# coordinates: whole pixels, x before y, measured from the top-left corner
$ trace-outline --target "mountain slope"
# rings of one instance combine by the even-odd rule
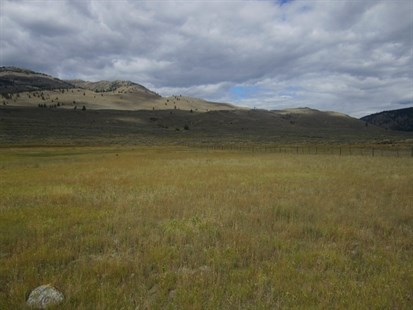
[[[379,127],[392,130],[405,131],[413,131],[413,107],[409,107],[411,108],[406,108],[402,109],[386,111],[365,116],[361,118],[361,120]]]
[[[83,108],[95,110],[109,109],[116,110],[183,110],[203,112],[216,110],[241,109],[230,104],[210,102],[196,98],[179,96],[163,97],[141,85],[130,81],[103,81],[93,82],[78,80],[63,81],[41,73],[13,67],[2,67],[0,71],[0,90],[3,105],[25,107],[57,107],[61,109],[72,109]]]
[[[91,144],[122,143],[156,143],[160,141],[205,143],[258,143],[283,144],[298,143],[313,144],[336,143],[376,143],[382,141],[396,141],[409,139],[413,140],[413,133],[406,132],[388,131],[375,126],[365,126],[365,122],[350,117],[336,116],[328,112],[312,111],[312,113],[302,113],[301,108],[294,112],[255,110],[220,110],[201,113],[196,111],[180,110],[139,110],[135,111],[117,110],[111,110],[51,109],[22,107],[0,106],[0,113],[1,117],[0,144],[31,143],[61,143],[66,144],[79,143]]]
[[[160,98],[161,96],[154,92],[139,84],[129,81],[115,80],[117,81],[106,81],[104,80],[96,82],[92,82],[80,80],[68,80],[68,82],[76,87],[90,90],[96,92],[106,92],[129,93],[140,93],[147,96],[149,98]]]
[[[22,69],[14,67],[0,67],[0,94],[10,94],[27,91],[39,91],[43,90],[64,89],[70,89],[75,87],[71,84],[48,75],[36,72],[29,70]]]

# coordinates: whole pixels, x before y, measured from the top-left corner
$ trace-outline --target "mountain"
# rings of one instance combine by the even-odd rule
[[[0,67],[0,94],[10,94],[29,91],[37,91],[59,89],[70,89],[75,87],[71,84],[66,82],[45,74],[36,72],[29,70],[13,67]]]
[[[365,116],[361,118],[364,122],[380,127],[387,129],[393,130],[404,131],[413,131],[413,107],[409,107],[411,108],[406,108],[402,109],[386,111]]]
[[[95,110],[109,109],[118,110],[190,110],[202,112],[218,110],[241,109],[230,104],[211,102],[200,99],[178,95],[163,97],[141,85],[130,81],[104,81],[92,82],[80,80],[70,80],[64,81],[45,74],[14,67],[1,67],[0,74],[0,93],[2,97],[3,105],[26,107],[35,107],[39,106],[56,107],[63,109],[85,108]]]
[[[365,126],[367,120],[361,120],[335,112],[325,112],[307,108],[301,108],[271,111],[256,109],[247,109],[224,103],[210,102],[202,99],[178,95],[163,97],[141,85],[130,81],[105,81],[91,82],[79,80],[63,81],[45,74],[13,67],[2,67],[0,71],[0,85],[2,103],[0,107],[0,143],[12,143],[18,141],[30,143],[46,141],[72,141],[81,139],[113,143],[124,141],[146,140],[151,138],[172,140],[185,138],[194,141],[241,141],[275,143],[288,143],[293,142],[308,143],[374,141],[399,139],[399,136],[411,138],[411,134],[388,131],[375,126]],[[411,108],[405,112],[391,117],[405,125],[411,117]]]
[[[16,139],[23,141],[38,141],[43,138],[58,139],[66,137],[81,137],[88,140],[115,136],[120,139],[158,137],[178,139],[177,132],[184,133],[186,137],[196,140],[204,139],[264,141],[268,142],[281,141],[288,143],[292,141],[303,143],[311,142],[315,143],[369,140],[393,140],[392,135],[406,135],[411,139],[411,133],[396,133],[374,126],[366,126],[367,120],[361,120],[335,112],[325,112],[307,108],[299,108],[273,111],[243,108],[225,103],[210,102],[202,99],[178,95],[163,97],[141,85],[130,81],[107,81],[91,82],[79,80],[63,81],[42,73],[11,67],[2,67],[0,73],[0,88],[7,91],[1,94],[0,116],[1,121],[0,144],[2,139],[10,143]],[[410,112],[392,118],[405,125],[411,117],[411,109],[406,109]]]
[[[96,82],[92,82],[80,80],[68,80],[67,82],[73,85],[78,88],[87,89],[96,92],[106,92],[129,93],[139,93],[147,95],[149,97],[160,98],[161,96],[154,92],[139,84],[129,81],[115,80],[117,81],[106,81],[104,80]]]

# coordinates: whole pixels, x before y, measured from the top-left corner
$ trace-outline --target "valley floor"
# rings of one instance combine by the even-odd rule
[[[245,309],[314,308],[369,309],[373,308],[409,309],[413,298],[413,192],[413,158],[322,155],[245,152],[233,150],[212,150],[179,146],[67,147],[12,147],[0,149],[0,309],[22,309],[30,290],[40,285],[50,283],[65,293],[65,300],[59,309],[143,309],[147,308],[196,309]]]
[[[413,132],[388,131],[377,127],[367,125],[361,121],[343,116],[333,116],[328,113],[310,110],[305,113],[284,113],[260,110],[236,110],[200,112],[179,110],[147,110],[131,111],[109,110],[74,110],[4,106],[0,108],[0,146],[27,145],[167,145],[175,144],[218,145],[280,145],[303,144],[307,145],[322,144],[401,144],[410,148],[413,146]]]

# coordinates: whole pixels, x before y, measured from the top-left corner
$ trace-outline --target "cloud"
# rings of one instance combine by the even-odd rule
[[[273,109],[296,106],[307,106],[320,109],[335,110],[359,116],[365,113],[405,106],[403,99],[413,97],[413,4],[409,1],[368,0],[364,1],[319,1],[315,0],[273,1],[90,1],[16,1],[2,0],[1,5],[0,65],[16,65],[44,72],[63,78],[79,77],[92,80],[107,79],[128,79],[145,85],[164,95],[181,93],[213,100],[234,102],[246,106]]]
[[[406,99],[402,99],[397,102],[397,104],[404,105],[412,105],[413,107],[413,98],[404,98]]]

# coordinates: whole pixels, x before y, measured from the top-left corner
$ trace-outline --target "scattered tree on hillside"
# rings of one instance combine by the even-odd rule
[[[85,105],[83,105],[82,110],[82,111],[86,111],[86,109]]]
[[[2,96],[6,99],[12,99],[12,98],[11,94],[7,93],[2,93]]]

